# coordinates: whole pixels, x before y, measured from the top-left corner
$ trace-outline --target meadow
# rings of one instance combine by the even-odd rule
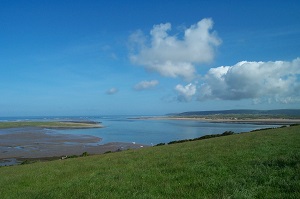
[[[10,198],[145,198],[281,198],[300,198],[300,126],[292,126],[283,128],[271,129],[212,138],[169,145],[151,147],[137,150],[133,150],[61,160],[7,167],[0,167],[0,195],[1,199]]]

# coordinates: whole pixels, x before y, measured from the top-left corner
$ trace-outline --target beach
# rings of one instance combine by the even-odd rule
[[[156,117],[145,117],[133,118],[131,119],[151,120],[188,120],[201,121],[213,123],[230,123],[249,124],[262,124],[269,125],[267,124],[276,125],[283,125],[296,124],[300,124],[300,119],[290,119],[276,118],[256,119],[240,119],[234,118],[230,119],[216,118],[214,119],[202,117],[173,117],[168,116],[158,117],[154,116]]]

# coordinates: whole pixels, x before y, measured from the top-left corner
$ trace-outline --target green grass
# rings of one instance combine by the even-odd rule
[[[258,198],[300,198],[300,126],[273,129],[189,142],[127,151],[58,161],[42,162],[26,165],[0,168],[0,198],[122,198]]]
[[[15,122],[0,122],[0,129],[14,128],[31,127],[51,128],[89,128],[100,127],[100,125],[81,122],[69,122],[51,121],[45,121],[41,122],[35,121],[17,121]]]

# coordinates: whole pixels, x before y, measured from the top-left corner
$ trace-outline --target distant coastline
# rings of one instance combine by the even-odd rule
[[[183,117],[177,116],[156,116],[152,117],[141,117],[131,118],[129,119],[154,120],[190,120],[207,122],[216,123],[230,123],[249,124],[264,124],[262,125],[268,124],[281,125],[298,124],[300,123],[300,119],[295,119],[275,118],[265,118],[251,119],[225,118],[216,118],[196,117],[187,117],[181,116]]]
[[[187,112],[177,113],[168,114],[164,116],[150,117],[144,117],[132,118],[135,119],[146,119],[167,120],[193,120],[214,123],[227,123],[250,124],[263,124],[279,125],[300,124],[300,109],[285,109],[263,110],[239,109],[235,110],[199,111],[191,111]]]
[[[101,128],[103,127],[100,123],[91,121],[2,121],[4,122],[0,122],[0,129],[18,128],[29,127],[45,128],[52,129],[73,129],[92,128]]]

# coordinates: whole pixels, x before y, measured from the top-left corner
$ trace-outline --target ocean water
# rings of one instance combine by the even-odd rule
[[[171,141],[185,139],[189,139],[199,137],[205,135],[222,133],[226,131],[232,131],[236,133],[244,132],[248,132],[256,129],[278,127],[275,125],[267,125],[245,124],[221,123],[214,123],[201,121],[187,120],[152,120],[130,119],[135,116],[101,116],[97,117],[28,117],[0,118],[0,122],[2,121],[41,120],[89,120],[101,122],[104,128],[67,130],[50,130],[56,133],[83,135],[94,135],[103,139],[97,144],[103,144],[111,142],[134,142],[147,145],[154,145],[160,143],[167,143]]]

